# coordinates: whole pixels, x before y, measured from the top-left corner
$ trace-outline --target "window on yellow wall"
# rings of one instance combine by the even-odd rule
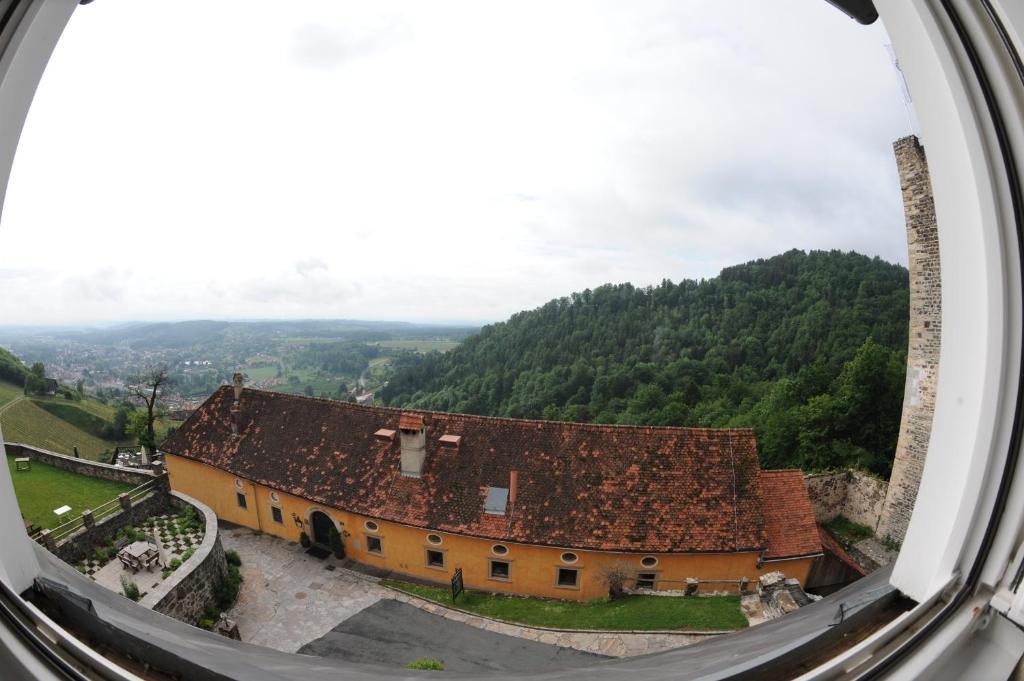
[[[655,589],[657,574],[655,573],[639,573],[636,582],[636,588],[641,589]]]
[[[496,560],[490,560],[490,564],[489,575],[491,579],[510,581],[510,563],[506,561]]]
[[[236,498],[238,507],[242,509],[247,509],[247,500],[245,494],[240,492],[236,492]]]
[[[272,518],[275,523],[283,524],[283,516],[282,511],[279,507],[273,506],[271,509]]]
[[[444,569],[445,567],[445,555],[442,551],[427,549],[426,552],[426,564],[428,567]]]
[[[556,585],[560,587],[569,588],[578,588],[579,576],[579,570],[574,568],[558,568]]]
[[[382,542],[380,537],[371,536],[367,535],[366,538],[366,549],[368,553],[382,554]]]

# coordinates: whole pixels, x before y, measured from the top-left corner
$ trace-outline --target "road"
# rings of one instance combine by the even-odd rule
[[[431,614],[413,606],[390,599],[383,599],[342,622],[328,633],[300,648],[299,653],[363,663],[399,667],[421,658],[441,659],[446,671],[543,671],[588,666],[606,659],[602,656],[492,632]]]

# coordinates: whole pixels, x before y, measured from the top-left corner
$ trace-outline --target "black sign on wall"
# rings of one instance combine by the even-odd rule
[[[452,598],[454,604],[458,595],[464,591],[463,574],[462,569],[458,567],[455,571],[451,580]]]

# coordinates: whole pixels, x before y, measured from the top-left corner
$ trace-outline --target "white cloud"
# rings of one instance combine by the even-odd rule
[[[671,2],[408,1],[290,3],[236,0],[210,3],[187,0],[172,7],[147,3],[94,3],[78,10],[48,68],[23,135],[2,223],[0,319],[10,324],[106,319],[325,317],[431,320],[494,320],[576,290],[629,279],[639,284],[714,275],[721,267],[793,248],[845,248],[904,262],[906,248],[891,141],[907,132],[902,103],[880,26],[861,27],[821,1]]]

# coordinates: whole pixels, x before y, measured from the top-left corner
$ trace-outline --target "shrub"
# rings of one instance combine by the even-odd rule
[[[221,612],[219,609],[214,606],[210,605],[204,609],[204,612],[197,625],[201,628],[208,630],[213,630],[220,618]]]
[[[109,547],[97,547],[94,551],[94,558],[101,563],[107,562],[111,556]]]
[[[202,529],[202,521],[199,517],[194,507],[190,506],[186,506],[181,518],[180,525],[184,531],[198,531]]]
[[[240,556],[237,551],[233,549],[228,549],[230,550],[225,551],[225,557],[228,564],[236,566],[236,567],[241,566],[242,562]]]
[[[188,548],[181,556],[182,563],[191,558],[195,551],[191,548]]]
[[[82,563],[81,561],[76,564],[76,568],[80,573],[85,574],[87,571],[86,567],[83,562]]]
[[[170,568],[166,568],[162,570],[161,575],[162,579],[165,579],[172,574],[173,570],[172,571]]]
[[[299,539],[301,545],[305,548],[309,548],[311,545],[311,541],[308,535],[305,531],[301,531]]]
[[[345,556],[345,547],[341,536],[338,530],[332,526],[329,532],[329,540],[330,546],[335,557],[342,560]]]
[[[632,570],[627,564],[620,562],[616,562],[602,567],[599,571],[599,579],[602,579],[608,587],[608,594],[611,599],[615,599],[620,598],[625,595],[625,584],[632,576]]]
[[[439,660],[432,658],[420,658],[405,665],[406,669],[423,670],[444,671],[444,664]]]
[[[138,586],[135,582],[123,575],[121,576],[122,592],[126,597],[133,601],[138,601],[141,596]]]
[[[229,563],[226,575],[214,586],[213,594],[217,607],[221,610],[227,610],[232,606],[237,598],[239,589],[243,579],[239,571],[237,566]]]
[[[177,570],[181,566],[182,562],[181,558],[175,557],[170,561],[169,566],[172,571]]]

